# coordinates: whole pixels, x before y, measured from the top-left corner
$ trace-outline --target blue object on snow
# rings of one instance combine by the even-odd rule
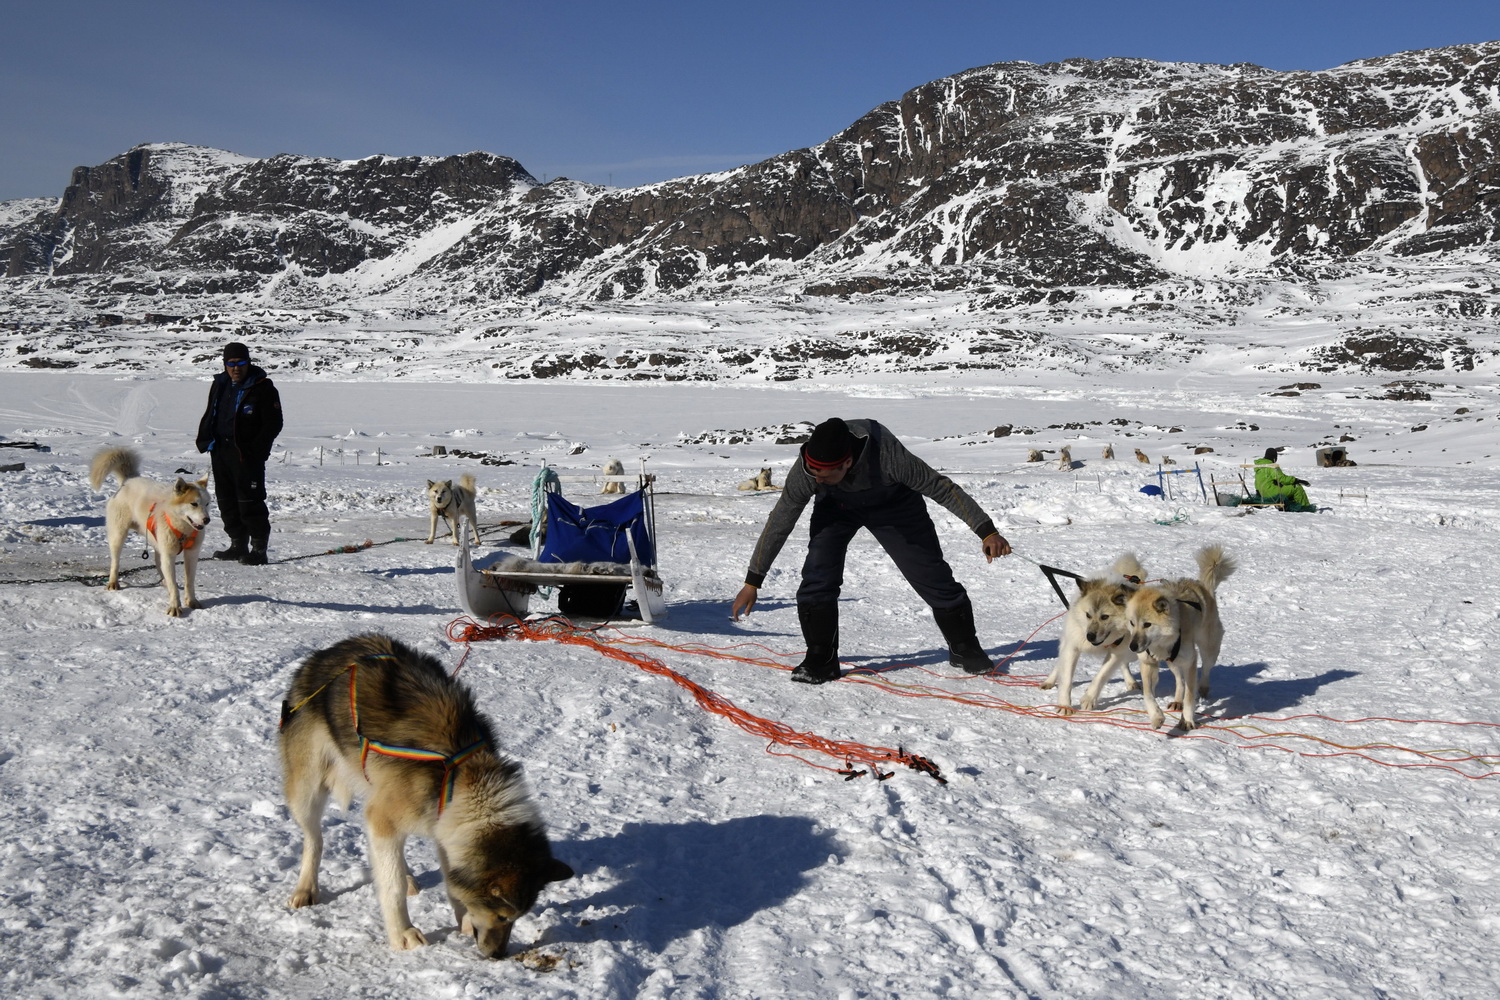
[[[1154,484],[1147,484],[1138,491],[1149,496],[1161,496],[1165,493],[1162,488]]]
[[[546,492],[547,516],[546,538],[538,560],[545,563],[586,562],[610,562],[628,564],[632,558],[626,534],[633,540],[641,565],[654,565],[655,553],[644,514],[644,491],[639,490],[614,502],[585,509],[581,508],[554,492]]]

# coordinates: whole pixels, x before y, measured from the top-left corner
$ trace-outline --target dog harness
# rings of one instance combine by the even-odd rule
[[[358,661],[351,663],[342,671],[296,705],[290,707],[284,701],[280,726],[285,726],[290,716],[319,695],[345,672],[349,674],[350,710],[355,733],[361,744],[360,766],[368,782],[367,761],[370,752],[394,758],[443,764],[443,774],[439,797],[438,816],[442,815],[444,808],[452,799],[459,765],[486,747],[488,741],[481,739],[452,754],[426,749],[403,747],[366,737],[361,730],[357,702],[357,675]],[[394,659],[389,654],[375,654],[367,659]]]
[[[193,548],[198,538],[199,528],[194,528],[191,534],[186,535],[173,524],[167,514],[163,512],[163,521],[179,541],[181,549],[186,550]],[[147,533],[154,536],[155,532],[155,515],[157,504],[153,503],[148,512],[146,523]]]

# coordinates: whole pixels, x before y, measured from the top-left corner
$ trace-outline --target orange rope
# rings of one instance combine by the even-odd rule
[[[451,640],[466,643],[465,660],[470,642],[510,638],[537,641],[549,640],[589,648],[605,656],[631,664],[647,672],[670,679],[689,692],[703,709],[723,717],[745,731],[768,740],[767,754],[790,757],[816,768],[837,773],[850,780],[870,772],[878,781],[891,777],[893,772],[881,772],[879,764],[902,764],[941,783],[947,783],[938,766],[928,759],[903,750],[829,739],[748,713],[721,696],[673,670],[659,659],[621,648],[625,643],[608,643],[596,637],[595,631],[580,629],[561,617],[523,621],[510,616],[495,616],[487,626],[462,617],[450,623],[446,632]],[[795,752],[778,751],[777,745],[799,751],[819,753],[844,762],[843,769],[812,762]],[[856,769],[857,764],[864,764],[868,771]]]
[[[1265,731],[1253,723],[1284,723],[1309,719],[1340,726],[1380,723],[1500,729],[1500,723],[1381,717],[1342,719],[1323,715],[1200,717],[1198,729],[1184,732],[1155,730],[1145,719],[1143,710],[1122,708],[1065,715],[1054,705],[1017,705],[985,690],[953,690],[923,683],[899,683],[887,678],[889,674],[914,670],[940,680],[951,681],[954,677],[913,664],[898,663],[872,667],[857,667],[845,672],[844,682],[863,684],[903,698],[937,698],[961,705],[1005,712],[1027,718],[1084,725],[1103,725],[1176,739],[1207,739],[1238,749],[1274,750],[1310,758],[1353,757],[1382,766],[1397,768],[1438,768],[1474,780],[1500,776],[1500,753],[1477,753],[1462,748],[1418,749],[1384,741],[1349,745],[1309,733],[1292,730]],[[797,653],[778,653],[756,643],[743,643],[721,648],[692,643],[677,645],[614,630],[618,636],[607,640],[596,635],[585,643],[605,654],[635,663],[635,656],[608,651],[615,646],[645,646],[782,670],[791,668],[777,660],[729,652],[750,647],[776,658],[793,658]],[[991,674],[972,679],[997,687],[1036,687],[1044,675]],[[1041,630],[1059,618],[1061,614],[1040,625],[997,664],[997,670],[1014,658]],[[1270,741],[1305,741],[1317,748],[1301,748]],[[1471,773],[1455,765],[1477,765],[1478,773]],[[1397,755],[1397,760],[1386,760],[1374,754]],[[654,657],[640,658],[660,665]]]

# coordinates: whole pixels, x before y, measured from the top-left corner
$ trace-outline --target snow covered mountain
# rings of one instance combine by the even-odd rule
[[[1119,59],[983,66],[920,87],[872,111],[828,141],[738,169],[624,190],[536,179],[514,160],[489,153],[335,161],[283,155],[261,161],[187,145],[145,144],[98,167],[78,167],[59,203],[0,203],[0,367],[133,367],[145,356],[171,372],[196,369],[230,333],[256,341],[258,355],[284,368],[349,375],[794,380],[847,371],[1211,366],[1293,373],[1469,373],[1493,365],[1500,343],[1490,329],[1500,310],[1500,41],[1387,56],[1316,73]]]

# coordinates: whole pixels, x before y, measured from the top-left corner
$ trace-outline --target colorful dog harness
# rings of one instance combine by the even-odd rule
[[[186,550],[193,548],[198,538],[199,528],[194,528],[191,534],[186,535],[173,524],[165,512],[162,519],[166,525],[178,539],[181,549]],[[155,531],[155,515],[157,504],[153,503],[148,512],[146,523],[146,532],[154,537]]]
[[[365,736],[361,730],[357,702],[357,675],[358,661],[349,664],[343,672],[349,673],[349,688],[350,708],[355,734],[359,739],[361,747],[360,766],[368,782],[367,759],[370,752],[394,758],[442,764],[443,768],[438,814],[442,815],[444,808],[452,800],[458,766],[487,746],[487,741],[481,739],[452,754],[430,750],[397,746]],[[281,727],[285,726],[290,716],[320,694],[338,678],[336,676],[294,706],[283,705]],[[389,654],[377,654],[369,659],[394,659]]]

